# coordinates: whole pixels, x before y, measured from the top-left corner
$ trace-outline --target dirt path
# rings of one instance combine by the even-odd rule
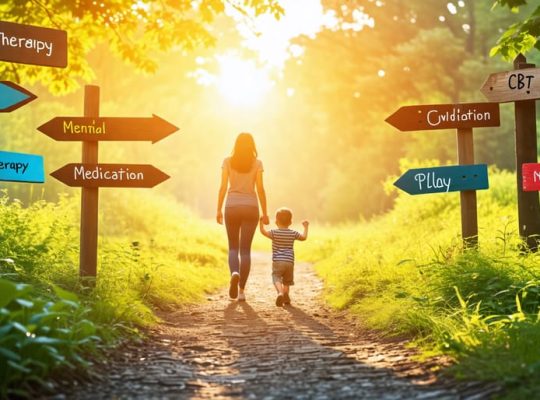
[[[226,290],[207,298],[207,302],[173,313],[162,315],[164,322],[153,333],[148,345],[142,346],[132,345],[120,350],[121,356],[109,366],[104,380],[98,384],[81,388],[64,398],[89,399],[206,399],[210,398],[265,399],[479,399],[489,398],[498,388],[483,384],[467,383],[453,384],[447,380],[437,380],[430,369],[436,365],[421,365],[409,359],[413,352],[405,349],[403,342],[383,343],[374,335],[362,332],[342,314],[338,314],[323,307],[321,297],[322,284],[308,264],[297,264],[295,280],[297,284],[292,291],[292,307],[279,308],[274,305],[275,296],[271,285],[269,255],[265,254],[254,254],[251,274],[246,293],[247,303],[229,301]]]

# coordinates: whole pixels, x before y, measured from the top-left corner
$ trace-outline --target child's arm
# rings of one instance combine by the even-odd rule
[[[308,235],[309,221],[305,220],[302,223],[304,229],[303,233],[299,235],[298,240],[303,241],[307,239]]]
[[[261,217],[260,220],[259,225],[261,234],[265,236],[270,239],[272,239],[272,238],[269,232],[265,229],[263,221],[264,221],[264,217]]]

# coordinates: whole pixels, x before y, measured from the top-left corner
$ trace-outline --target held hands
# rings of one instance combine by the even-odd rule
[[[222,225],[223,223],[223,215],[221,211],[218,211],[216,216],[216,220],[218,224]]]
[[[260,222],[264,225],[268,225],[270,223],[268,215],[264,215],[260,218]]]

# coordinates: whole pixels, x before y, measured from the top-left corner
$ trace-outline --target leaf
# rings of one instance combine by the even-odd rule
[[[6,306],[18,296],[18,290],[16,284],[12,282],[6,280],[0,279],[0,308]]]
[[[16,353],[11,350],[4,347],[0,347],[0,355],[4,356],[7,359],[14,361],[20,361],[21,359],[20,355]]]
[[[65,290],[60,287],[56,285],[53,285],[53,290],[54,288],[55,294],[61,299],[79,303],[79,299],[77,295],[72,292]]]
[[[9,366],[18,371],[26,374],[30,374],[32,372],[31,369],[27,368],[26,368],[20,364],[15,362],[11,360],[8,360],[7,363]]]

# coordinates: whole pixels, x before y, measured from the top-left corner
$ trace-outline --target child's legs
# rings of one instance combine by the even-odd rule
[[[255,231],[257,227],[259,219],[259,215],[258,208],[254,207],[242,207],[242,219],[240,227],[240,280],[239,285],[240,289],[244,290],[250,272],[251,262],[251,246]]]
[[[287,263],[283,272],[283,278],[282,282],[283,288],[283,294],[287,293],[288,295],[290,288],[290,286],[294,285],[294,264],[290,263]]]

